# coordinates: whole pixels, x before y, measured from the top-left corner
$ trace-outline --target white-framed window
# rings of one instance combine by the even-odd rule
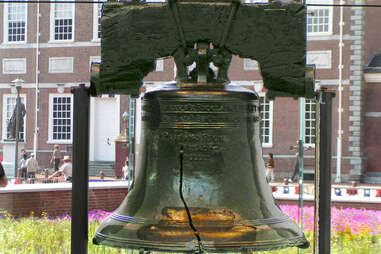
[[[307,35],[325,35],[332,34],[333,16],[333,7],[329,6],[307,6]],[[332,5],[334,1],[330,0],[307,0],[306,4],[323,4]]]
[[[8,124],[10,120],[15,109],[17,95],[15,94],[4,94],[3,99],[3,113],[2,130],[3,130],[2,134],[2,138],[3,140],[7,140],[9,136]],[[20,129],[20,133],[19,140],[24,140],[25,135],[26,131],[26,114],[23,120],[24,125],[22,129]],[[20,98],[22,103],[26,106],[26,95],[24,94],[20,94]]]
[[[50,41],[74,41],[74,28],[75,20],[74,22],[75,12],[75,3],[53,3],[51,10],[51,18]]]
[[[101,56],[90,56],[89,65],[89,72],[91,72],[91,65],[94,63],[101,63]]]
[[[273,126],[273,101],[272,101],[265,97],[264,93],[263,95],[260,95],[259,99],[259,103],[260,123],[260,134],[261,142],[263,147],[270,147],[272,146]]]
[[[60,143],[70,143],[72,140],[73,104],[73,96],[70,94],[50,94],[49,97],[49,142]]]
[[[49,73],[73,73],[74,58],[72,57],[50,57],[49,60]]]
[[[155,70],[156,72],[160,72],[164,71],[164,59],[157,59],[155,62]]]
[[[254,60],[248,58],[244,58],[243,61],[244,65],[244,69],[245,71],[252,70],[256,70],[260,69],[258,67],[258,62]]]
[[[314,146],[316,141],[316,110],[317,105],[315,100],[311,99],[306,99],[302,98],[301,100],[305,102],[300,104],[305,106],[304,107],[304,125],[305,129],[304,130],[304,143],[305,145]],[[303,110],[301,110],[301,113],[303,113]]]
[[[92,5],[94,6],[93,7],[93,41],[99,41],[101,38],[101,25],[102,9],[105,1],[97,0],[102,3]]]
[[[6,3],[4,6],[4,42],[11,43],[26,43],[27,37],[27,3]]]
[[[332,55],[332,54],[331,50],[327,50],[323,51],[307,51],[307,64],[313,64],[315,65],[317,69],[331,69]]]
[[[26,58],[4,58],[2,62],[3,66],[3,74],[26,74]]]

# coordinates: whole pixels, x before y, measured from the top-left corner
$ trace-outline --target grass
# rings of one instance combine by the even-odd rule
[[[0,254],[61,254],[70,253],[71,221],[70,215],[59,218],[50,218],[44,213],[39,217],[35,217],[34,214],[27,218],[15,219],[9,214],[3,214],[0,219]],[[341,220],[333,216],[332,221],[331,254],[381,254],[381,236],[379,228],[372,228],[380,225],[373,225],[374,221],[378,222],[378,218],[373,216],[373,221],[367,220],[368,216],[373,215],[367,210],[344,210],[335,212],[346,217]],[[138,252],[124,250],[102,246],[93,245],[91,240],[102,219],[109,214],[101,211],[94,211],[89,213],[89,234],[88,253],[101,254],[137,254]],[[295,254],[299,253],[299,249],[295,248],[289,248],[285,250],[261,252],[268,254]],[[306,236],[312,244],[313,236],[312,231],[306,223],[305,232]],[[291,207],[282,208],[292,219],[293,215],[290,211],[294,212]],[[303,251],[304,254],[313,253],[312,248]],[[306,220],[310,220],[308,215]]]

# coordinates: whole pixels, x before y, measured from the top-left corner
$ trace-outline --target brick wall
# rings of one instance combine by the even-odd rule
[[[71,213],[71,205],[72,197],[71,184],[64,183],[62,184],[44,184],[42,189],[38,190],[38,184],[35,185],[36,187],[28,185],[20,186],[10,186],[0,190],[0,211],[6,211],[17,217],[24,217],[28,216],[33,212],[35,216],[41,215],[41,212],[47,212],[48,216],[59,216]],[[108,211],[112,211],[119,207],[119,206],[127,194],[127,187],[125,183],[122,185],[110,187],[103,187],[92,188],[90,183],[88,208],[91,210],[98,209]],[[57,187],[54,191],[55,185]]]

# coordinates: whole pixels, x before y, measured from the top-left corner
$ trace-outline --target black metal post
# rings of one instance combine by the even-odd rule
[[[89,148],[89,113],[90,109],[89,105],[90,99],[90,91],[84,84],[80,84],[80,88],[73,89],[74,99],[73,131],[73,167],[72,190],[72,212],[71,235],[71,253],[86,254],[88,251],[88,192]]]
[[[319,109],[320,116],[319,131],[320,129],[319,138],[319,152],[320,156],[319,161],[319,174],[320,178],[319,183],[318,216],[319,217],[318,232],[318,242],[319,254],[330,254],[331,222],[331,179],[332,181],[331,171],[332,130],[332,98],[336,95],[331,92],[323,92],[320,93]]]
[[[14,168],[15,178],[17,178],[18,174],[18,153],[19,137],[20,121],[19,117],[20,119],[19,113],[20,115],[20,89],[21,87],[16,85],[17,96],[16,101],[16,116],[15,135],[15,164]]]

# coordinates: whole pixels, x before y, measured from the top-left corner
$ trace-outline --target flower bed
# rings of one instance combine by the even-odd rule
[[[42,213],[39,217],[35,217],[33,213],[28,218],[15,219],[9,214],[3,213],[0,217],[0,243],[1,249],[0,253],[18,253],[22,254],[47,253],[60,253],[58,254],[70,253],[70,241],[71,219],[69,215],[57,218],[50,218],[46,213]],[[381,211],[353,209],[342,209],[332,208],[332,253],[349,254],[377,254],[381,253]],[[108,212],[97,210],[89,212],[89,236],[88,253],[127,253],[127,251],[103,246],[96,246],[92,244],[91,240],[101,220],[111,213]],[[313,232],[313,207],[304,207],[304,230],[308,239],[312,242]],[[298,216],[298,208],[295,206],[281,206],[281,209],[293,219],[297,222]],[[296,253],[295,247],[283,250],[263,253],[286,254]],[[303,253],[312,253],[312,248],[303,251]]]

